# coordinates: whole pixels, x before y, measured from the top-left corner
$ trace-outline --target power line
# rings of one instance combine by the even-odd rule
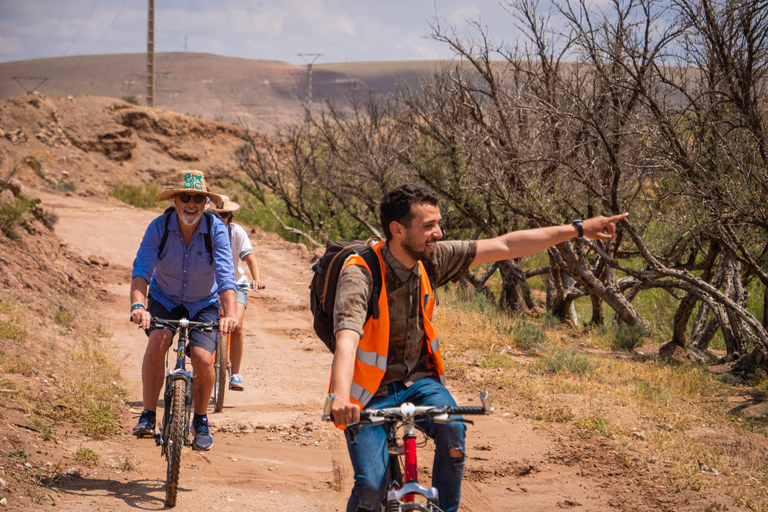
[[[89,54],[92,54],[112,27],[114,23],[121,13],[127,4],[129,0],[125,0],[123,4],[117,13],[113,18],[111,22],[108,27],[102,35],[94,45],[92,49],[90,50]]]
[[[95,9],[99,2],[99,0],[96,0],[93,5],[89,14],[85,21],[75,36],[69,44],[67,48],[62,55],[66,56],[70,49],[72,45],[79,36],[83,29],[90,19]]]
[[[40,58],[47,47],[51,39],[58,27],[63,17],[63,16],[67,9],[70,0],[67,0],[67,1],[64,8],[61,13],[59,18],[54,28],[39,55],[38,54],[38,58]]]

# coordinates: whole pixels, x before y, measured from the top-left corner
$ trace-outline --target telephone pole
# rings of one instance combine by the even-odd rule
[[[300,56],[304,60],[307,65],[308,75],[308,103],[311,107],[312,99],[312,66],[317,59],[324,54],[316,53],[301,53],[296,55]]]
[[[155,4],[154,0],[148,0],[148,28],[147,51],[147,104],[150,108],[154,106],[154,34],[154,18]]]

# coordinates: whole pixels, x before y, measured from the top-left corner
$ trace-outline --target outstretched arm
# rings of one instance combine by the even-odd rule
[[[574,224],[564,225],[515,231],[495,238],[477,241],[477,253],[472,265],[476,265],[508,259],[513,259],[532,254],[548,248],[578,236],[578,229]],[[586,238],[601,240],[611,240],[615,238],[615,223],[627,217],[628,213],[608,217],[600,216],[582,221],[583,233]]]

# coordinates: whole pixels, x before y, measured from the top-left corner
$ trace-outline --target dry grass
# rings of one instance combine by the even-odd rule
[[[450,289],[440,295],[440,306],[436,311],[435,320],[450,377],[475,379],[477,385],[496,390],[493,399],[503,405],[524,410],[521,414],[535,421],[572,425],[574,436],[605,436],[618,443],[617,453],[626,451],[637,452],[658,476],[659,485],[699,491],[716,488],[727,494],[740,506],[759,512],[768,512],[768,458],[765,439],[768,435],[767,409],[748,417],[745,412],[751,398],[768,396],[768,381],[755,382],[753,386],[726,383],[706,367],[645,356],[624,350],[613,350],[613,333],[597,330],[590,331],[556,324],[549,319],[510,318],[484,303]],[[533,344],[536,330],[525,325],[534,325],[545,335]]]

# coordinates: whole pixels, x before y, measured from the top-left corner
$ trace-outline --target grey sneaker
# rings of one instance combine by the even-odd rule
[[[210,450],[213,445],[213,440],[209,428],[207,416],[202,416],[199,420],[194,418],[192,428],[195,435],[192,444],[194,449],[206,451]]]
[[[233,374],[230,378],[229,385],[229,389],[237,391],[243,391],[244,388],[242,380],[242,376],[239,374]]]

